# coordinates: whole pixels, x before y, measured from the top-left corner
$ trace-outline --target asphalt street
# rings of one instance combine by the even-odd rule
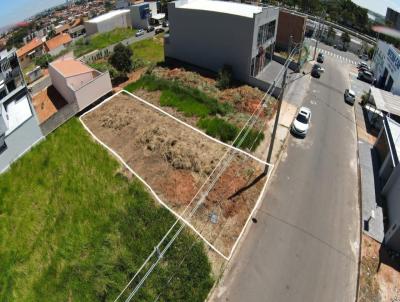
[[[353,108],[343,101],[343,92],[349,85],[349,75],[350,65],[340,64],[332,57],[326,57],[324,65],[326,72],[318,79],[311,78],[302,104],[312,109],[312,118],[310,131],[305,139],[290,137],[287,149],[274,175],[262,204],[256,216],[257,222],[252,224],[247,235],[233,259],[223,280],[212,297],[211,301],[250,302],[269,301],[273,302],[304,301],[327,302],[354,301],[356,292],[359,237],[359,222],[356,137]],[[302,102],[297,99],[288,100],[284,98],[297,105]]]

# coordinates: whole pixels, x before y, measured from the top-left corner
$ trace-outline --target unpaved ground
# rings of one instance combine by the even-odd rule
[[[391,262],[393,261],[386,261],[387,257],[380,250],[381,245],[363,233],[362,238],[362,250],[361,261],[360,284],[359,302],[376,302],[380,301],[385,302],[400,302],[400,271]],[[379,267],[380,259],[383,260]]]
[[[148,106],[125,94],[120,94],[85,116],[83,120],[95,135],[119,154],[129,166],[139,174],[168,206],[181,215],[192,199],[228,149],[224,146],[211,140]],[[258,181],[246,188],[248,184],[252,183],[263,171],[263,165],[245,155],[233,154],[232,161],[223,172],[193,217],[184,215],[206,239],[219,249],[224,255],[228,256],[230,251],[252,210],[265,182],[265,177],[259,177]],[[189,206],[188,214],[198,203],[202,194]],[[203,194],[209,186],[211,189],[212,182],[207,181]]]

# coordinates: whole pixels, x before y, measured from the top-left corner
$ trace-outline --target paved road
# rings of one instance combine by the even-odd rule
[[[340,60],[346,59],[352,61],[359,63],[362,60],[358,58],[358,56],[353,53],[349,51],[343,51],[336,49],[333,47],[328,45],[321,42],[318,44],[317,55],[319,51],[323,50],[325,54],[325,56],[331,56],[335,57]],[[315,44],[315,40],[313,40],[307,39],[307,42],[310,43],[311,56],[312,55],[314,54]]]
[[[304,103],[311,108],[313,114],[310,134],[303,140],[290,137],[288,149],[273,178],[269,189],[256,217],[258,222],[252,225],[250,231],[237,254],[232,261],[232,265],[219,288],[218,287],[211,301],[250,302],[270,301],[275,302],[301,301],[314,302],[326,302],[355,301],[359,237],[358,184],[357,177],[356,140],[353,109],[343,102],[343,91],[349,85],[347,69],[350,65],[339,65],[334,58],[327,58],[325,62],[326,73],[319,79],[312,79]]]

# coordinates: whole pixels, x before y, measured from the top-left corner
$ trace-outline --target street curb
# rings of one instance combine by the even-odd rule
[[[353,110],[355,123],[355,127],[357,139],[357,165],[358,187],[358,193],[359,215],[359,221],[360,225],[359,230],[359,239],[360,243],[359,247],[358,264],[358,269],[357,276],[356,289],[355,302],[358,302],[359,298],[360,284],[361,262],[362,242],[362,201],[361,190],[362,192],[360,161],[358,142],[359,140],[359,135],[357,127],[357,123],[356,110],[354,107]],[[360,104],[356,101],[355,106],[357,106]]]

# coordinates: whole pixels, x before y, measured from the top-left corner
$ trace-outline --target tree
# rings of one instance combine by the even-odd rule
[[[54,59],[50,54],[46,54],[39,57],[35,58],[35,63],[36,65],[41,67],[42,68],[47,68],[49,63],[53,61]]]
[[[132,69],[132,60],[131,58],[133,54],[130,48],[126,46],[124,46],[121,42],[114,47],[114,51],[112,55],[111,55],[109,59],[109,63],[118,71],[122,73],[127,73],[131,71]]]
[[[351,40],[350,36],[347,32],[343,32],[341,36],[341,41],[342,39],[343,46],[346,46],[349,42],[350,44]]]
[[[54,37],[55,35],[56,37],[56,33],[54,29],[51,29],[48,33],[48,38],[50,39]]]
[[[328,30],[327,37],[330,42],[334,42],[336,36],[336,32],[334,28],[331,25]]]

